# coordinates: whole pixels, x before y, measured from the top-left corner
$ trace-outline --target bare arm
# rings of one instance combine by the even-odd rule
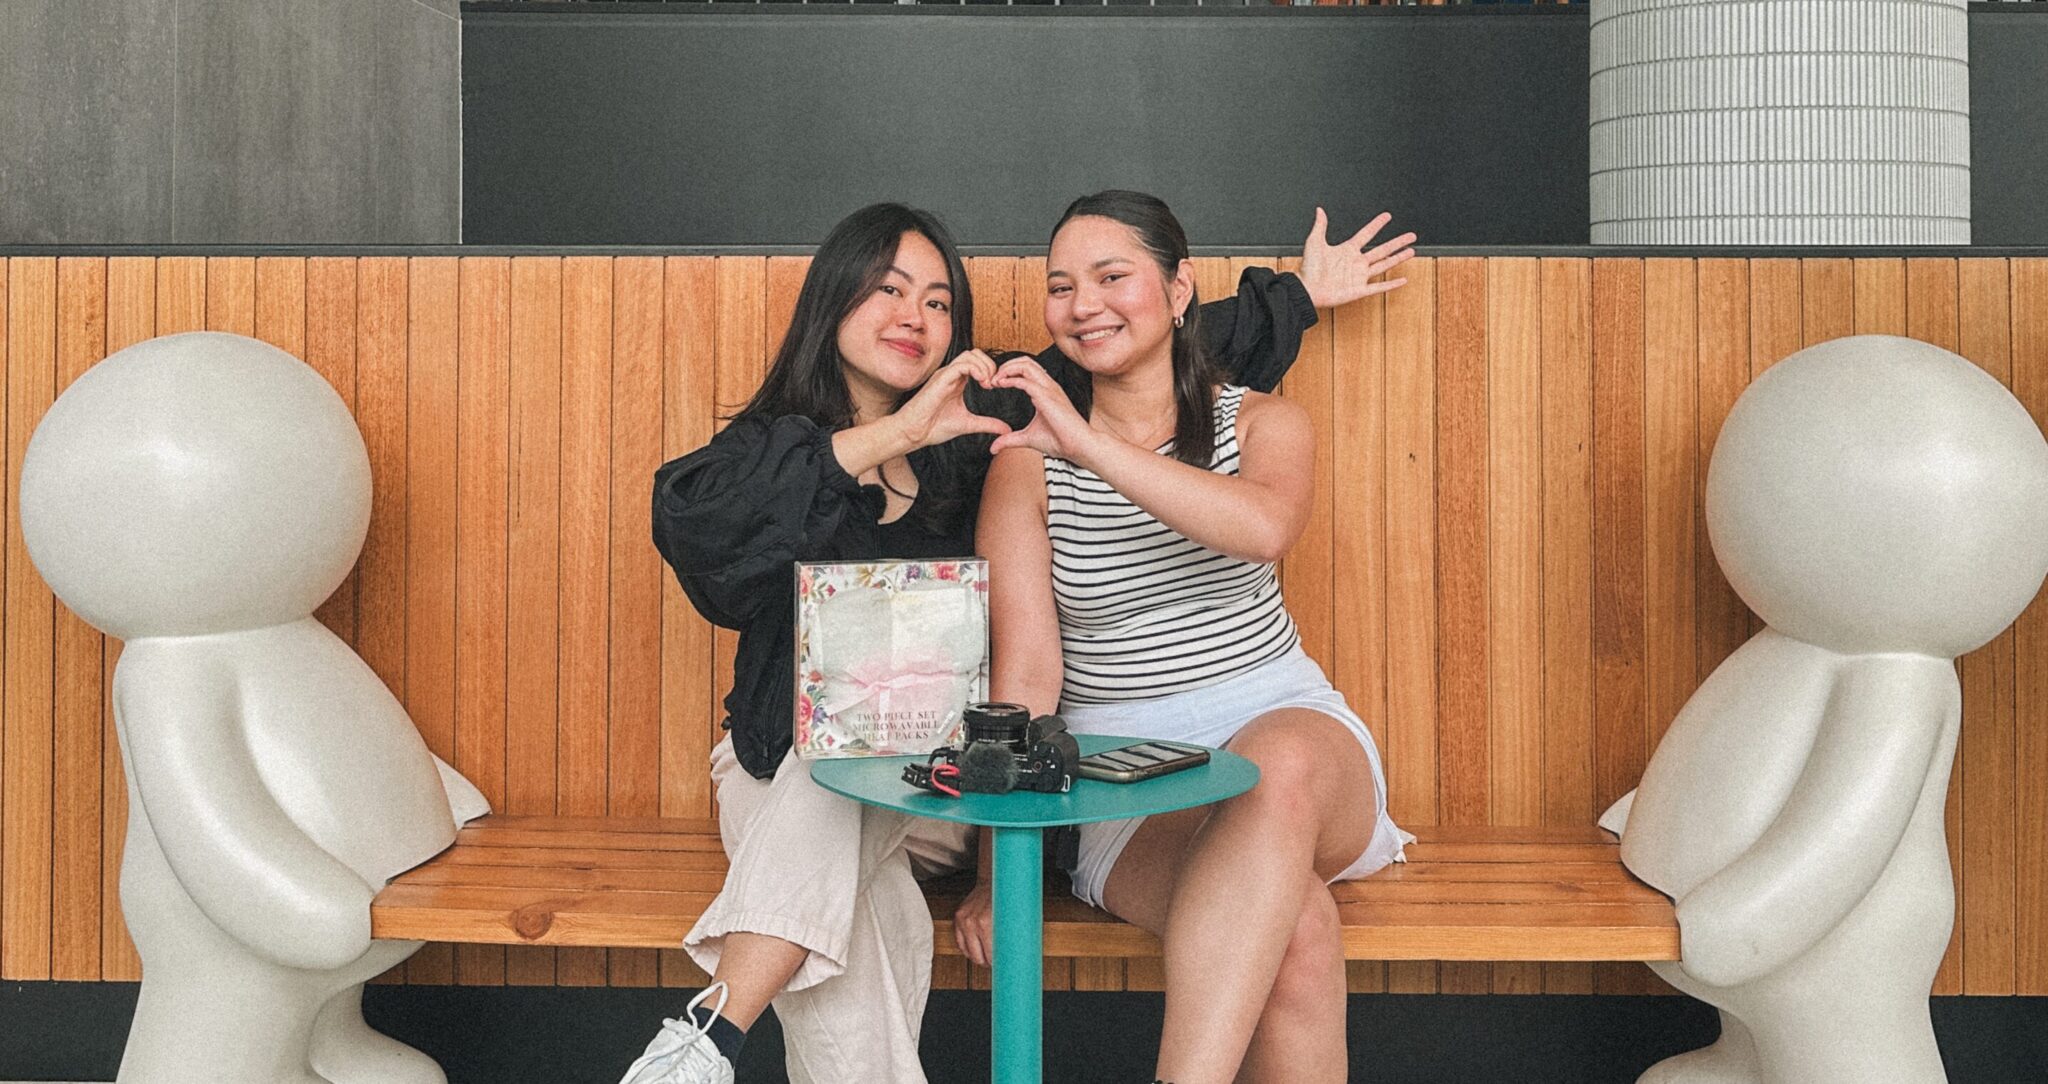
[[[833,432],[832,451],[846,473],[855,477],[918,448],[941,444],[967,433],[1001,434],[1008,431],[1007,424],[970,411],[963,396],[970,381],[987,385],[997,372],[994,361],[983,351],[971,349],[940,368],[901,409],[882,418]]]
[[[1064,674],[1058,620],[1052,587],[1051,545],[1048,530],[1042,456],[1027,448],[999,453],[989,471],[977,525],[978,549],[989,562],[991,631],[993,656],[991,691],[994,699],[1024,704],[1034,716],[1056,712]]]
[[[1271,563],[1284,557],[1306,528],[1313,491],[1314,436],[1307,413],[1296,403],[1248,392],[1239,416],[1240,473],[1234,477],[1197,468],[1107,435],[1078,451],[1075,462],[1092,471],[1127,498],[1178,533],[1209,548],[1248,561]]]
[[[1057,612],[1051,584],[1051,546],[1048,533],[1042,456],[1026,447],[999,453],[990,469],[981,502],[977,533],[978,548],[990,564],[990,609],[994,659],[991,688],[993,699],[1024,704],[1034,716],[1056,712],[1064,676]],[[991,878],[993,873],[989,831],[982,830],[977,886],[955,911],[954,938],[964,957],[986,967],[992,958]]]
[[[1297,403],[1247,391],[1238,418],[1239,474],[1232,476],[1197,468],[1133,445],[1081,419],[1056,382],[1027,357],[1004,364],[996,379],[997,386],[1017,386],[1030,394],[1038,412],[1028,428],[997,439],[996,451],[1021,445],[1066,458],[1092,471],[1131,501],[1180,534],[1208,548],[1248,561],[1268,563],[1282,558],[1306,528],[1313,491],[1314,435],[1307,414]]]

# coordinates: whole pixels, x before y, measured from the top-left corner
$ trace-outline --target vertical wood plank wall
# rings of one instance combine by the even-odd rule
[[[118,862],[127,801],[105,693],[119,649],[57,604],[27,560],[12,505],[27,437],[56,394],[99,358],[150,336],[207,328],[258,336],[308,360],[356,412],[376,475],[373,523],[360,564],[318,616],[358,649],[407,706],[431,746],[475,780],[500,810],[527,813],[708,816],[706,765],[735,642],[696,617],[648,544],[648,481],[657,462],[700,445],[755,385],[790,313],[807,261],[788,257],[127,257],[0,259],[6,535],[0,550],[0,980],[134,980],[140,968],[117,911]],[[1405,290],[1324,315],[1283,391],[1308,406],[1318,430],[1317,515],[1282,571],[1305,641],[1382,741],[1395,816],[1409,823],[1586,824],[1633,783],[1671,718],[1704,676],[1759,626],[1717,571],[1699,506],[1713,441],[1734,400],[1753,377],[1802,345],[1854,332],[1904,333],[1957,350],[2009,386],[2040,422],[2048,423],[2048,259],[1453,258],[1414,260]],[[2012,630],[1960,662],[1966,714],[1948,817],[1959,899],[1955,937],[1937,993],[2048,995],[2048,602],[2036,601]],[[584,985],[688,984],[702,978],[681,954],[432,946],[386,981]],[[1655,988],[1640,966],[1353,964],[1355,991],[1630,992]],[[984,344],[1037,346],[1043,263],[1028,258],[969,260]],[[1157,963],[1049,961],[1049,984],[1078,989],[1157,988]],[[1200,260],[1205,296],[1225,291],[1246,260]],[[942,960],[941,981],[960,986],[983,978]]]

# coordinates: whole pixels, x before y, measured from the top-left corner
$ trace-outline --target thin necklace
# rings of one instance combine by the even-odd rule
[[[1109,427],[1112,433],[1127,442],[1151,450],[1156,450],[1164,444],[1173,436],[1177,426],[1177,419],[1170,419],[1163,425],[1156,425],[1143,432],[1160,434],[1156,439],[1139,440],[1128,437],[1113,427]]]

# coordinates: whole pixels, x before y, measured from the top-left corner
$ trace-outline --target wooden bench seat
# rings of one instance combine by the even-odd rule
[[[493,815],[464,828],[451,849],[391,882],[373,903],[373,935],[383,938],[486,944],[674,948],[722,885],[726,864],[715,823],[707,820],[546,817]],[[1364,880],[1336,886],[1348,959],[1470,961],[1639,961],[1676,959],[1680,942],[1672,903],[1622,868],[1614,838],[1591,826],[1583,828],[1424,827],[1406,862]],[[1051,957],[1157,957],[1160,948],[1154,936],[1073,899],[1055,877],[1045,904],[1044,952]],[[935,916],[948,916],[970,882],[955,876],[926,886]],[[935,943],[940,954],[954,954],[950,920],[935,920]]]

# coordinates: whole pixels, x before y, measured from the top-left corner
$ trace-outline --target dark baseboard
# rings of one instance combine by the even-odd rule
[[[1717,1030],[1711,1010],[1679,997],[1566,996],[1355,995],[1350,1004],[1351,1079],[1384,1084],[1627,1084],[1656,1059],[1709,1042]],[[614,1084],[666,1015],[678,1014],[688,991],[604,988],[375,986],[365,993],[366,1016],[374,1025],[440,1059],[453,1084]],[[136,984],[13,983],[0,986],[0,1080],[112,1080],[135,1004]],[[1046,998],[1046,1080],[1064,1084],[1140,1084],[1149,1079],[1162,1008],[1160,995],[1137,993],[1055,993]],[[2048,997],[1935,998],[1932,1014],[1952,1084],[1996,1084],[2048,1080]],[[923,1059],[931,1084],[963,1084],[988,1080],[988,996],[978,992],[935,992],[922,1037]],[[781,1084],[781,1037],[771,1016],[756,1027],[741,1061],[739,1084]]]

